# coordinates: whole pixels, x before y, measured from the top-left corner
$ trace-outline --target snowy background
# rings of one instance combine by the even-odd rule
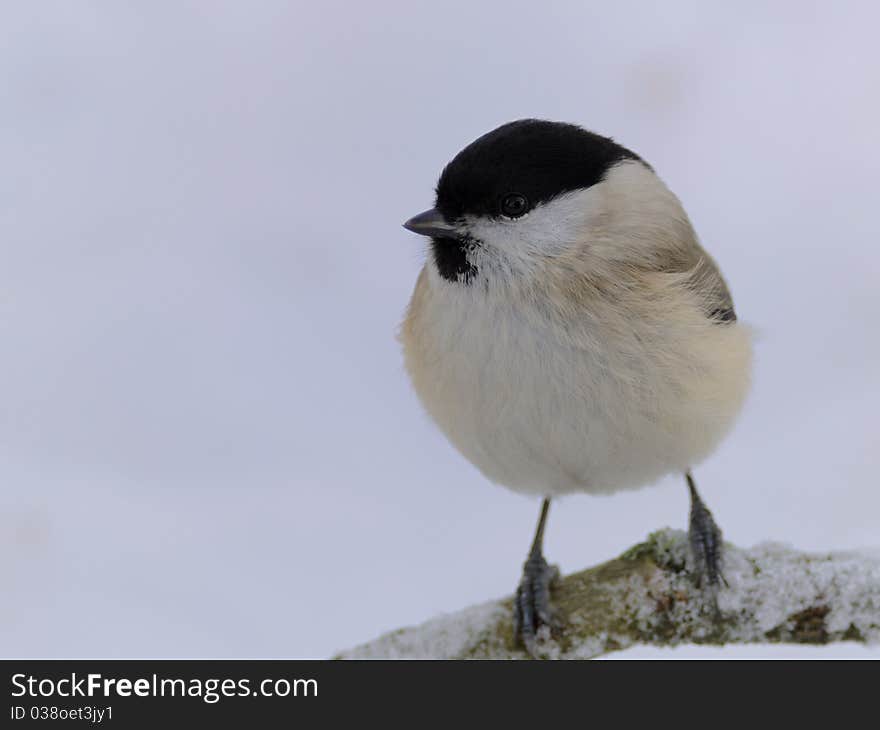
[[[526,116],[572,121],[613,136],[648,159],[679,195],[731,283],[740,316],[759,330],[754,391],[736,431],[695,476],[728,538],[744,546],[772,538],[810,550],[880,545],[880,327],[880,239],[877,222],[880,163],[880,11],[874,3],[522,3],[90,2],[4,3],[0,12],[0,572],[0,652],[4,656],[322,657],[400,626],[512,592],[531,537],[538,504],[489,484],[451,448],[423,414],[405,378],[395,333],[424,254],[423,243],[399,224],[429,205],[440,168],[463,145],[502,122]],[[551,511],[546,554],[569,572],[613,556],[661,525],[685,526],[689,501],[679,478],[648,489],[606,498],[570,497]],[[790,648],[683,649],[675,656],[880,656],[880,651],[841,646],[826,650]],[[636,648],[623,656],[669,656],[669,652]]]

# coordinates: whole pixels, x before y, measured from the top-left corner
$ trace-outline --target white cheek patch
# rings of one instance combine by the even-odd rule
[[[649,167],[639,162],[626,161],[611,167],[602,181],[590,187],[569,192],[538,205],[525,216],[512,220],[465,216],[465,228],[481,244],[467,255],[474,267],[491,276],[490,272],[507,276],[528,274],[551,257],[574,251],[583,265],[600,268],[610,262],[638,265],[654,263],[665,248],[675,253],[694,239],[694,233],[679,201]]]
[[[526,215],[517,219],[465,217],[465,223],[472,236],[486,246],[517,259],[561,253],[583,238],[599,207],[600,193],[597,189],[601,184],[590,188],[570,192],[538,205]]]

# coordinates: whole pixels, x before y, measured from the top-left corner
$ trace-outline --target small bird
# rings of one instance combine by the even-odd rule
[[[689,540],[697,582],[710,593],[716,610],[721,580],[721,532],[698,493],[690,471],[716,448],[741,410],[750,382],[751,342],[749,329],[738,321],[728,287],[715,262],[702,247],[680,202],[642,157],[609,139],[572,124],[529,119],[506,123],[466,146],[441,172],[434,207],[404,222],[404,228],[431,239],[427,259],[418,277],[400,333],[406,368],[423,407],[459,452],[493,482],[522,493],[543,497],[537,528],[515,596],[515,637],[533,657],[558,627],[550,596],[559,571],[543,557],[543,535],[551,498],[573,492],[604,494],[645,486],[672,472],[684,475],[690,494]]]

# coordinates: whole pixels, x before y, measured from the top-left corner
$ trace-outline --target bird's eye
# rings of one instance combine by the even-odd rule
[[[509,218],[518,218],[524,215],[529,209],[529,203],[526,197],[517,193],[509,193],[502,198],[500,208],[502,215]]]

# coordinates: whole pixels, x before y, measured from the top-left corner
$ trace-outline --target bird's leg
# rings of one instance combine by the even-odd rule
[[[550,498],[544,498],[542,505],[540,515],[534,539],[527,559],[523,567],[523,575],[516,592],[514,605],[515,637],[533,658],[539,658],[538,641],[558,627],[550,602],[550,589],[559,577],[558,567],[549,565],[543,555],[543,535],[550,502]]]
[[[699,495],[691,473],[687,471],[685,475],[690,493],[691,502],[689,528],[689,541],[695,568],[695,576],[698,587],[709,591],[716,617],[720,615],[717,599],[717,593],[722,582],[726,583],[721,572],[722,548],[722,534],[711,513]]]

